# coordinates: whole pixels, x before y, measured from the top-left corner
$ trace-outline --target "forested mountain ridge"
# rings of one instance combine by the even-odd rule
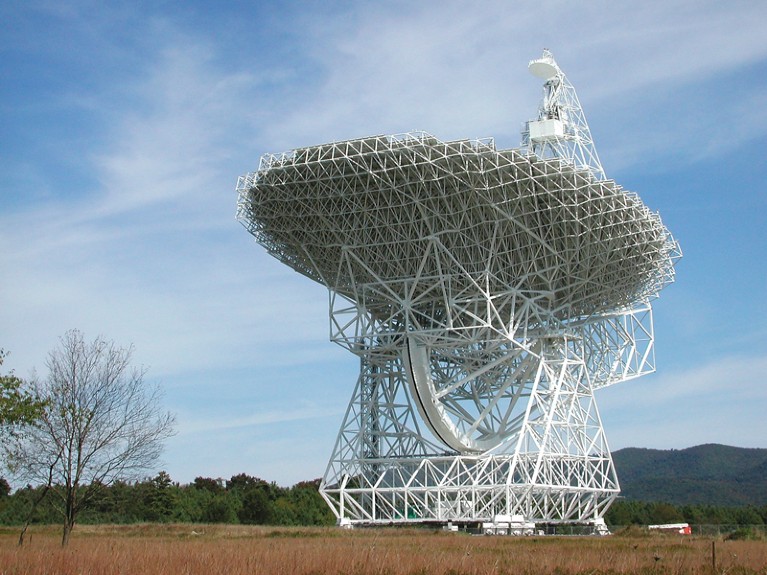
[[[706,444],[679,450],[662,450],[639,448],[627,448],[612,452],[621,488],[621,494],[625,499],[648,501],[663,501],[677,505],[718,505],[722,506],[767,505],[767,449],[755,448],[741,448],[715,444]]]

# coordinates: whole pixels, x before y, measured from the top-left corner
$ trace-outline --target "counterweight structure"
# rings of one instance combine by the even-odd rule
[[[442,141],[424,132],[378,136],[325,144],[262,157],[258,170],[239,178],[238,219],[276,259],[329,288],[331,339],[360,358],[360,372],[320,489],[340,523],[379,524],[422,522],[471,524],[517,514],[537,523],[598,522],[620,489],[595,400],[594,390],[654,371],[653,331],[650,301],[672,279],[679,248],[659,218],[638,197],[605,177],[575,92],[548,52],[529,67],[546,82],[538,118],[526,124],[521,149],[498,150],[492,139]]]

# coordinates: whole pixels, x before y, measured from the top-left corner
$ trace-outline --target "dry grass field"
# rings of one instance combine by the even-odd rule
[[[24,548],[17,547],[18,530],[7,528],[0,529],[0,575],[96,575],[271,574],[391,575],[536,574],[680,574],[767,574],[767,541],[716,541],[716,570],[712,564],[712,539],[662,535],[615,535],[607,537],[492,537],[409,529],[386,529],[343,531],[333,528],[282,528],[230,526],[151,525],[124,526],[76,526],[69,547],[62,549],[59,544],[60,531],[53,527],[31,527]]]

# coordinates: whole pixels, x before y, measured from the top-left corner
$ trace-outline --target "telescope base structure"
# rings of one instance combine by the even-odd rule
[[[320,489],[341,525],[370,525],[435,523],[474,524],[491,521],[498,516],[523,516],[526,521],[540,523],[598,523],[620,491],[617,478],[583,360],[563,355],[540,353],[536,375],[523,392],[528,402],[514,433],[486,453],[462,453],[451,451],[422,435],[410,393],[406,353],[397,352],[397,345],[382,338],[380,347],[354,351],[361,357],[361,372]]]
[[[534,454],[516,458],[512,455],[455,456],[391,459],[381,462],[369,461],[367,465],[379,467],[379,472],[365,476],[346,477],[340,486],[323,484],[321,493],[336,515],[339,524],[377,525],[434,523],[439,524],[477,524],[491,521],[500,516],[521,516],[534,523],[554,524],[558,523],[597,524],[618,494],[618,489],[601,489],[597,486],[569,487],[558,480],[563,477],[584,477],[603,473],[601,469],[612,463],[548,457],[542,462]],[[543,483],[550,477],[555,477],[550,484]]]

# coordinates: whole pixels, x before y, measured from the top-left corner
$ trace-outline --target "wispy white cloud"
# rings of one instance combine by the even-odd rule
[[[554,2],[532,5],[495,2],[469,11],[462,2],[402,4],[396,10],[388,6],[361,4],[308,29],[303,48],[311,51],[319,72],[297,106],[281,111],[265,128],[274,151],[325,141],[377,133],[423,129],[445,138],[496,136],[503,145],[515,146],[519,139],[519,124],[534,114],[540,87],[526,72],[524,62],[537,56],[543,46],[551,48],[580,91],[588,114],[599,125],[599,140],[609,145],[618,139],[626,151],[613,159],[615,169],[670,155],[695,161],[764,133],[767,125],[758,118],[740,127],[741,109],[737,98],[723,103],[707,121],[696,108],[699,90],[723,75],[765,60],[767,43],[761,24],[767,16],[767,7],[753,4],[724,5],[710,1],[703,6],[686,2],[650,2],[631,7],[604,2],[575,7]],[[729,128],[728,138],[710,138],[705,146],[680,147],[679,132],[695,133],[723,126]],[[657,125],[646,121],[649,114],[636,114],[636,109],[649,107],[651,117],[658,116]],[[312,10],[306,18],[322,22],[320,10]],[[612,122],[617,113],[625,122]]]
[[[119,341],[135,341],[142,355],[161,372],[237,359],[237,353],[251,352],[258,341],[299,341],[304,333],[326,333],[324,312],[311,314],[313,300],[323,307],[326,292],[317,286],[300,283],[276,288],[292,273],[267,257],[234,220],[236,175],[257,161],[248,136],[256,132],[249,109],[258,101],[253,78],[244,72],[223,73],[211,62],[210,47],[185,35],[166,30],[167,44],[137,83],[124,86],[136,95],[130,108],[109,111],[112,121],[105,133],[105,146],[88,157],[95,182],[91,190],[58,190],[57,199],[42,206],[22,207],[0,215],[0,242],[4,267],[15,272],[2,283],[3,297],[15,305],[0,310],[1,321],[8,331],[4,345],[19,351],[12,356],[20,367],[31,361],[40,366],[47,350],[56,344],[56,336],[73,326],[92,334],[105,333]],[[36,323],[36,330],[25,331],[22,325]],[[309,331],[294,328],[301,321]]]
[[[764,407],[767,403],[767,387],[761,384],[767,365],[767,356],[724,356],[681,370],[665,371],[598,392],[597,398],[612,448],[635,446],[663,448],[679,448],[709,442],[724,443],[745,447],[762,447],[767,433],[767,422],[763,416]]]
[[[688,402],[710,397],[729,397],[741,400],[767,400],[767,386],[751,386],[752,381],[758,381],[767,370],[767,357],[725,356],[682,371],[664,371],[653,376],[650,385],[652,393],[647,393],[647,387],[638,382],[635,387],[633,384],[613,399],[613,404],[617,403],[616,407],[631,407],[656,406],[660,403],[680,402]]]
[[[303,403],[297,406],[258,412],[243,416],[227,417],[204,419],[181,412],[178,415],[180,423],[179,434],[191,434],[214,433],[226,430],[264,426],[272,426],[278,423],[284,423],[288,422],[296,424],[319,418],[331,417],[335,420],[339,421],[344,412],[343,406],[339,405],[326,406],[315,403]]]

